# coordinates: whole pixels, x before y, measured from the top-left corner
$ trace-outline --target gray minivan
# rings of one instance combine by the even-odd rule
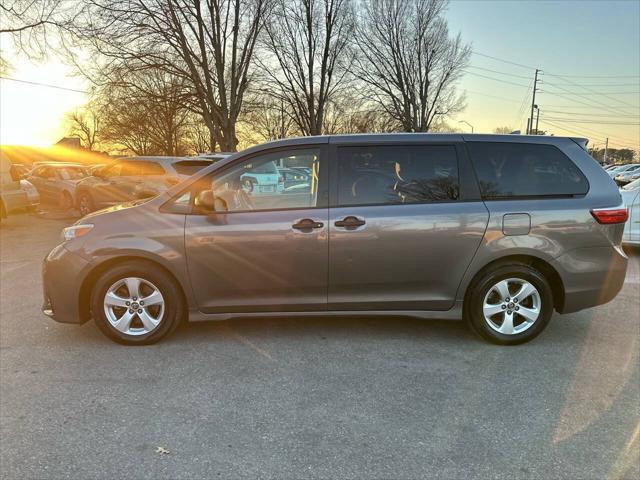
[[[157,197],[89,214],[63,232],[64,241],[50,252],[43,265],[44,312],[59,322],[80,324],[93,317],[100,329],[113,340],[127,344],[151,344],[171,332],[181,320],[223,320],[235,317],[358,315],[404,315],[423,318],[464,319],[485,339],[502,345],[530,341],[545,328],[554,310],[563,314],[609,302],[622,288],[628,261],[620,245],[627,213],[613,179],[586,153],[584,139],[539,136],[432,134],[388,134],[307,137],[270,142],[235,154],[206,168]],[[242,180],[271,161],[285,168],[293,165],[311,172],[307,182],[292,191],[276,189],[256,195]]]

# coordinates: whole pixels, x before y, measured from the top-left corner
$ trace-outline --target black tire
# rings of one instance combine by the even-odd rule
[[[83,192],[78,195],[77,206],[81,216],[87,215],[95,210],[95,205],[92,198],[90,194],[86,192]]]
[[[136,260],[117,265],[102,274],[94,286],[91,297],[91,309],[94,320],[99,329],[108,337],[114,341],[126,345],[147,345],[155,343],[173,332],[178,326],[186,315],[186,308],[181,288],[165,270],[150,262]],[[116,329],[107,318],[104,306],[104,299],[110,287],[119,281],[129,277],[136,277],[152,283],[161,293],[164,299],[164,312],[158,325],[155,329],[147,333],[139,335],[129,335]]]
[[[470,292],[465,307],[465,318],[475,332],[490,342],[502,345],[515,345],[525,343],[533,339],[541,333],[547,325],[553,313],[553,299],[552,290],[546,278],[538,271],[530,266],[522,264],[502,264],[485,272],[475,281],[470,286]],[[527,281],[536,288],[539,296],[539,313],[537,318],[530,327],[520,333],[504,334],[491,327],[485,317],[483,310],[484,300],[494,285],[506,279],[515,279]],[[525,320],[513,308],[514,326],[518,321],[520,325]],[[500,313],[495,317],[490,317],[490,321],[495,319],[496,325],[499,321]],[[495,291],[490,295],[498,295]],[[510,305],[514,303],[508,303],[506,309]]]

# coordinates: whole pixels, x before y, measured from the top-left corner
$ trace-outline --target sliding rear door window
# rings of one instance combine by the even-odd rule
[[[338,201],[341,206],[400,204],[440,202],[448,202],[458,200],[459,194],[458,166],[455,146],[438,145],[426,146],[373,146],[339,147],[338,152],[339,186],[338,191]]]
[[[550,197],[580,195],[586,194],[589,188],[586,178],[574,163],[556,147],[549,145],[514,143],[468,142],[467,144],[478,178],[480,188],[483,199],[495,199],[529,197]]]

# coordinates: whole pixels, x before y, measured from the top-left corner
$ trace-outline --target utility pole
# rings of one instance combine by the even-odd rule
[[[531,107],[530,118],[529,127],[527,133],[527,134],[531,134],[533,129],[533,114],[534,108],[537,89],[538,79],[538,75],[542,72],[538,69],[535,70],[535,75],[533,89],[533,93]]]
[[[539,123],[539,117],[540,109],[538,105],[535,105],[536,109],[536,126],[535,131],[537,136],[539,133],[538,127]]]
[[[607,136],[605,143],[604,156],[603,160],[603,164],[607,165],[608,149],[608,138]]]

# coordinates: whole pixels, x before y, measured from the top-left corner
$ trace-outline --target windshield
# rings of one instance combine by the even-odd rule
[[[65,167],[59,168],[57,170],[59,175],[62,180],[75,180],[83,178],[87,175],[86,170],[82,167],[69,166]]]

